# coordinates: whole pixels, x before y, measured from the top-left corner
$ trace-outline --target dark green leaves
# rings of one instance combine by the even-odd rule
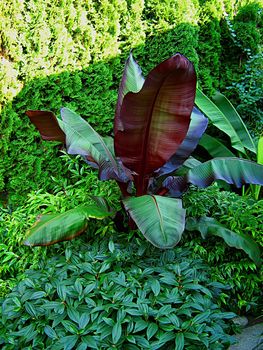
[[[182,207],[181,199],[173,199],[165,197],[144,195],[140,197],[128,198],[123,201],[125,207],[129,214],[135,222],[146,238],[148,240],[154,245],[160,248],[170,248],[176,245],[180,240],[184,230],[185,218],[185,211]]]

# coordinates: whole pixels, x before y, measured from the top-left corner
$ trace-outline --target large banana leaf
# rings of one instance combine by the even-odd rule
[[[85,206],[83,205],[70,210],[60,214],[49,214],[41,216],[31,229],[29,231],[27,237],[24,242],[24,244],[29,246],[33,246],[42,245],[40,246],[50,245],[61,241],[70,240],[84,232],[87,229],[89,217],[90,218],[102,219],[113,214],[105,209],[107,208],[95,204],[93,205]]]
[[[118,93],[118,99],[116,109],[114,124],[114,134],[119,130],[123,130],[122,120],[120,116],[121,108],[124,96],[129,92],[136,93],[140,91],[144,83],[145,79],[143,75],[140,67],[134,59],[131,52],[126,62],[123,74]]]
[[[202,136],[206,128],[208,123],[208,119],[195,107],[194,108],[191,115],[191,119],[188,131],[186,136],[174,155],[169,159],[167,163],[156,172],[156,176],[161,176],[173,172],[177,169],[186,161],[197,146],[201,136]]]
[[[180,241],[185,225],[185,211],[182,207],[182,203],[180,199],[176,199],[159,196],[144,195],[139,197],[129,197],[123,201],[125,208],[140,230],[146,238],[148,240],[157,247],[164,249],[173,247]]]
[[[205,133],[202,137],[199,142],[199,145],[206,149],[206,150],[211,156],[215,158],[218,157],[235,157],[235,156],[224,144],[214,137],[211,136]]]
[[[27,110],[26,113],[30,120],[36,127],[39,131],[41,136],[44,140],[55,141],[59,141],[65,143],[65,134],[59,125],[56,117],[53,113],[49,111],[33,110]]]
[[[197,89],[195,103],[198,107],[209,119],[214,125],[225,133],[229,136],[231,141],[232,147],[244,154],[246,154],[245,148],[255,153],[256,153],[255,146],[251,137],[244,123],[230,102],[221,94],[217,93],[214,97],[212,102],[201,90]]]
[[[226,243],[231,247],[234,247],[238,249],[242,249],[257,265],[261,265],[260,250],[256,243],[250,236],[240,233],[234,232],[228,229],[214,219],[209,217],[204,216],[199,219],[189,218],[187,221],[186,229],[191,231],[195,230],[199,231],[204,239],[211,235],[217,236],[223,238]]]
[[[86,157],[89,162],[98,164],[100,179],[105,180],[112,178],[122,182],[126,182],[132,179],[131,172],[126,168],[123,165],[114,155],[112,146],[108,138],[106,139],[102,138],[90,125],[90,124],[74,112],[66,108],[62,108],[61,111],[62,122],[61,124],[66,135],[67,152],[70,154],[78,154]]]
[[[190,169],[186,175],[180,176],[170,176],[165,179],[162,185],[169,190],[171,195],[177,197],[187,188],[187,184],[191,183],[197,186],[204,188],[209,186],[216,180],[222,180],[237,187],[240,187],[245,184],[256,184],[263,185],[263,165],[260,165],[254,162],[238,158],[216,158],[203,163],[202,163]]]
[[[192,63],[180,54],[176,55],[165,61],[160,64],[149,73],[141,90],[137,93],[130,92],[125,95],[122,104],[120,113],[121,123],[121,127],[116,127],[114,143],[116,156],[120,157],[125,165],[137,174],[135,178],[135,184],[137,191],[137,195],[141,195],[145,193],[148,185],[148,178],[153,172],[165,164],[168,159],[174,154],[186,136],[189,127],[190,117],[193,107],[196,84],[196,75]]]

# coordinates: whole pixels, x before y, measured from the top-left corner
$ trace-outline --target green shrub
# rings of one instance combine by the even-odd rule
[[[196,235],[188,233],[184,240],[184,244],[193,248],[194,255],[202,258],[210,265],[212,273],[212,278],[222,282],[227,281],[232,288],[230,293],[231,297],[226,299],[222,298],[222,302],[226,307],[239,313],[250,311],[256,313],[260,312],[262,305],[262,286],[263,270],[262,266],[258,268],[241,252],[229,247],[222,241],[211,240],[210,242],[206,242]],[[262,233],[263,229],[263,200],[257,201],[249,197],[241,197],[237,194],[226,191],[221,191],[216,184],[206,190],[194,189],[183,198],[189,215],[195,216],[211,215],[227,227],[235,232],[248,234],[253,237],[258,244],[263,247]]]
[[[64,255],[40,262],[37,270],[27,270],[26,276],[2,302],[0,341],[3,350],[20,348],[37,349],[181,349],[227,349],[232,338],[226,333],[228,329],[224,319],[232,318],[236,314],[221,312],[214,299],[224,288],[223,284],[210,281],[207,267],[199,260],[193,260],[185,249],[179,248],[162,252],[141,241],[136,244],[134,240],[120,244],[112,239],[104,238],[88,244],[81,240],[68,244]]]

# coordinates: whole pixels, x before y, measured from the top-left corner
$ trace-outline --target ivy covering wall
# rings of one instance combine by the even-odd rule
[[[24,113],[29,109],[49,109],[58,114],[61,107],[66,106],[78,112],[90,122],[102,135],[111,133],[118,87],[125,60],[131,48],[145,74],[158,63],[178,51],[186,55],[195,65],[199,78],[199,83],[208,94],[212,94],[216,89],[225,90],[244,76],[247,62],[252,58],[262,53],[262,3],[248,0],[66,0],[1,0],[0,5],[0,95],[1,111],[0,144],[1,155],[0,164],[0,192],[7,193],[14,203],[21,201],[28,192],[40,188],[50,190],[54,184],[52,177],[61,178],[67,175],[67,170],[59,154],[59,146],[55,143],[42,142],[34,128],[28,121]],[[236,104],[240,103],[240,95],[232,91]]]

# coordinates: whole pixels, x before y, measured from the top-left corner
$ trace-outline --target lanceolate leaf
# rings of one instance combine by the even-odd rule
[[[120,115],[121,108],[124,96],[129,92],[136,93],[140,91],[143,85],[145,80],[140,67],[134,59],[131,52],[129,56],[126,61],[124,70],[118,93],[118,99],[116,109],[114,124],[114,134],[119,130],[123,130],[122,121]]]
[[[174,171],[180,167],[196,148],[198,144],[200,138],[203,134],[206,128],[208,123],[208,119],[194,106],[193,112],[192,110],[190,125],[186,136],[176,152],[168,161],[163,167],[158,170],[157,176],[168,174]]]
[[[144,195],[139,197],[132,197],[128,198],[123,201],[125,208],[128,212],[148,241],[149,240],[155,246],[163,249],[167,248],[171,248],[179,242],[183,233],[185,224],[185,211],[182,207],[182,203],[180,199],[176,199],[159,196]]]
[[[261,136],[258,142],[257,153],[257,160],[258,164],[259,164],[263,165],[263,136]]]
[[[214,98],[214,102],[213,102],[197,88],[195,102],[198,107],[209,119],[214,125],[225,133],[229,136],[231,141],[232,147],[244,154],[246,154],[245,147],[255,153],[255,147],[250,135],[245,125],[242,120],[228,100],[222,95],[218,93]]]
[[[137,93],[130,92],[124,96],[120,114],[122,127],[115,129],[115,138],[114,143],[116,155],[121,158],[125,166],[138,174],[135,179],[135,183],[137,190],[137,195],[141,195],[145,193],[147,188],[149,176],[157,169],[164,165],[167,160],[174,154],[184,139],[187,133],[190,121],[190,117],[193,107],[196,83],[196,75],[192,63],[180,54],[176,55],[163,62],[151,71],[146,79],[142,89]]]
[[[211,156],[215,158],[218,157],[235,157],[235,155],[221,142],[216,138],[209,135],[205,133],[202,137],[199,142],[199,145],[206,149],[206,150]]]
[[[245,184],[258,184],[263,185],[263,166],[251,161],[246,160],[237,158],[216,158],[203,163],[196,167],[189,170],[187,177],[189,182],[200,187],[206,187],[213,183],[213,181],[218,180],[223,180],[229,184],[233,184],[237,187],[240,187]]]
[[[65,143],[65,135],[63,131],[61,129],[59,125],[56,117],[52,112],[48,111],[32,110],[27,110],[26,114],[39,131],[41,135],[41,136],[44,140],[55,141],[59,141]]]
[[[196,230],[200,231],[201,234],[204,239],[211,235],[218,236],[224,239],[224,240],[229,246],[234,247],[238,249],[241,249],[248,254],[251,259],[258,265],[261,263],[260,253],[260,249],[256,243],[252,238],[247,235],[241,233],[237,233],[230,230],[225,227],[214,219],[209,217],[203,217],[198,220],[193,218],[188,219],[186,228],[191,231]]]
[[[66,108],[62,108],[61,111],[63,129],[66,135],[66,140],[67,150],[69,154],[79,154],[86,157],[89,164],[96,163],[99,169],[100,179],[105,180],[112,178],[122,182],[126,182],[132,179],[131,173],[128,169],[124,167],[120,160],[116,159],[113,153],[112,141],[108,138],[104,139],[82,118],[74,112]]]
[[[50,214],[41,216],[35,224],[29,231],[26,239],[23,244],[30,246],[43,245],[41,246],[53,244],[60,241],[69,240],[79,235],[85,231],[88,225],[88,219],[91,218],[102,219],[112,214],[104,210],[103,210],[101,206],[92,205],[88,206],[83,205],[76,208],[68,211],[61,214]]]

